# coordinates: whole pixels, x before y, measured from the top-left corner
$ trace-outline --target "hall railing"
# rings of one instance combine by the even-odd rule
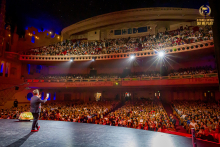
[[[175,76],[171,76],[153,77],[144,77],[126,78],[115,78],[97,79],[58,79],[26,79],[25,82],[34,83],[60,83],[77,82],[101,82],[110,81],[114,82],[129,81],[136,81],[153,80],[163,80],[167,79],[171,80],[178,79],[193,79],[197,78],[214,77],[218,77],[218,73],[210,73],[208,74],[203,74],[187,75]]]
[[[19,60],[36,61],[69,61],[72,59],[75,61],[86,61],[94,59],[99,60],[122,59],[120,58],[129,58],[131,55],[137,57],[142,57],[153,56],[157,55],[160,50],[156,50],[158,49],[154,50],[151,50],[139,51],[123,53],[102,54],[96,55],[71,55],[67,56],[63,55],[64,56],[60,55],[55,56],[51,55],[20,55]],[[175,53],[184,52],[202,49],[213,47],[214,47],[214,41],[212,40],[208,40],[204,41],[194,43],[176,46],[164,48],[163,50],[165,54],[170,54]]]

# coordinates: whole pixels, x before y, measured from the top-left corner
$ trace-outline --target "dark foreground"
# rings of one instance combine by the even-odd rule
[[[162,133],[149,131],[126,128],[101,125],[92,124],[67,122],[59,121],[39,121],[40,128],[39,132],[30,133],[32,122],[17,122],[17,120],[0,120],[0,147],[7,146],[20,147],[18,146],[27,147],[69,147],[73,146],[82,147],[108,147],[106,146],[115,147],[147,147],[145,146],[154,147],[192,147],[192,142],[191,138]],[[219,147],[220,145],[203,141],[197,140],[197,147]]]

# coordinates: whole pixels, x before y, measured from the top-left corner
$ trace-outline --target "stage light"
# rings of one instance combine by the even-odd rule
[[[130,59],[134,59],[136,57],[134,55],[130,55]]]
[[[71,59],[70,57],[70,61],[73,62],[74,60],[73,56]]]
[[[59,35],[57,38],[59,39]]]
[[[164,57],[164,52],[159,52],[158,56],[159,54],[159,57]]]
[[[9,34],[8,36],[10,37],[12,35]]]
[[[96,59],[96,57],[92,57],[92,61],[95,61]]]
[[[52,32],[48,32],[51,34],[52,34]]]

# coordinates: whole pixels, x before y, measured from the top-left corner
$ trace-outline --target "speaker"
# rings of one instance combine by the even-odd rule
[[[19,90],[19,86],[18,88],[16,85],[15,90]]]

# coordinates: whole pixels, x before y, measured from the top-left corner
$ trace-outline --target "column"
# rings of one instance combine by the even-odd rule
[[[3,60],[3,77],[5,77],[6,68],[6,64]]]
[[[11,63],[8,63],[8,77],[10,77],[10,75]]]

